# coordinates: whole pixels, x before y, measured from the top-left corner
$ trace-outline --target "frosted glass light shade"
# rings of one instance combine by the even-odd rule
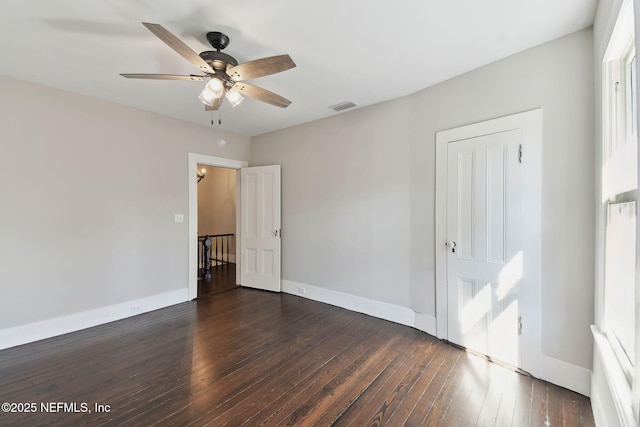
[[[205,104],[211,106],[213,105],[214,100],[220,98],[224,92],[224,88],[223,84],[218,78],[212,78],[200,94],[199,99]]]
[[[232,107],[234,107],[241,103],[244,98],[240,93],[234,90],[230,90],[226,92],[226,97]]]

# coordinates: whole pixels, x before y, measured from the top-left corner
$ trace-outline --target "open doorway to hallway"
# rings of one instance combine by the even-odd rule
[[[199,298],[236,288],[236,184],[236,177],[237,173],[235,169],[198,164],[197,198],[198,202],[198,287],[197,294]]]

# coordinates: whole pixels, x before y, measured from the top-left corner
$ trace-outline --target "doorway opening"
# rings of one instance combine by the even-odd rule
[[[189,216],[188,239],[188,280],[187,299],[192,300],[198,297],[198,272],[199,268],[198,245],[198,185],[198,164],[201,167],[215,167],[228,168],[234,170],[236,177],[236,215],[235,240],[239,244],[241,236],[239,215],[242,209],[242,203],[238,195],[241,187],[239,176],[240,169],[248,166],[248,162],[212,156],[194,153],[188,153],[188,176]],[[238,257],[235,264],[236,268],[236,282],[238,282],[240,277],[238,272],[241,267],[241,261]]]
[[[200,298],[236,288],[236,222],[237,208],[236,189],[237,185],[236,178],[237,173],[235,169],[201,164],[197,164],[198,232],[198,282],[197,297]]]

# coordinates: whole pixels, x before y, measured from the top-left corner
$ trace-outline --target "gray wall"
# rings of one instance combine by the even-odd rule
[[[283,236],[282,278],[412,308],[421,313],[435,316],[434,247],[435,132],[446,129],[541,107],[543,111],[542,254],[542,354],[587,368],[592,364],[592,345],[589,327],[593,320],[594,211],[593,56],[592,30],[587,29],[523,52],[403,98],[335,116],[331,118],[252,138],[251,165],[282,164]]]
[[[0,136],[0,288],[0,329],[19,325],[163,293],[187,287],[188,151],[248,161],[250,143],[249,138],[183,122],[126,107],[0,76]],[[174,223],[174,213],[184,213],[185,223]],[[229,142],[225,150],[218,148],[216,142],[220,137]]]
[[[251,165],[282,164],[282,278],[403,306],[409,307],[411,303],[409,284],[411,227],[410,206],[410,156],[409,99],[404,98],[281,131],[253,138]]]

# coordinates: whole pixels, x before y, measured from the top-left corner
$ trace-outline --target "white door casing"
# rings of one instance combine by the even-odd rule
[[[438,336],[519,367],[535,375],[540,375],[540,197],[542,113],[540,109],[440,132],[436,136],[436,315]],[[523,150],[520,164],[520,146]],[[451,245],[456,242],[454,253]],[[521,317],[522,327],[518,336]]]
[[[522,270],[521,221],[521,169],[519,161],[520,129],[448,142],[447,236],[449,240],[447,258],[448,318],[448,340],[487,355],[495,359],[520,367],[519,311]]]
[[[241,250],[241,285],[264,290],[280,292],[281,288],[281,206],[280,165],[244,168],[241,171],[241,201],[242,205],[240,246]]]

